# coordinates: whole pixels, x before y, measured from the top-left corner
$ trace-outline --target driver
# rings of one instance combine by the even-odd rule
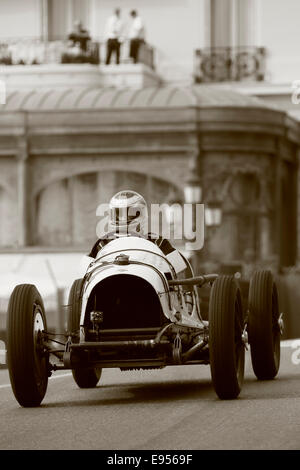
[[[173,265],[177,274],[185,272],[184,277],[191,277],[193,274],[185,259],[177,249],[175,249],[167,239],[151,233],[147,233],[148,223],[148,211],[146,201],[139,193],[129,190],[124,190],[115,194],[110,201],[109,206],[109,216],[108,231],[107,235],[98,239],[88,256],[93,258],[97,258],[97,253],[112,239],[132,235],[141,236],[156,244]],[[190,291],[183,287],[185,302],[190,314],[193,309],[193,297]]]
[[[139,193],[129,190],[124,190],[115,194],[110,201],[109,206],[109,220],[108,227],[109,237],[105,236],[97,240],[88,256],[96,258],[98,252],[112,239],[124,236],[133,235],[142,236],[155,243],[162,251],[166,256],[176,250],[175,249],[168,240],[157,235],[147,233],[148,221],[148,211],[146,201]]]

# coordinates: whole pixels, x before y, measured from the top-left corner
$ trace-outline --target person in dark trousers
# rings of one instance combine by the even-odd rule
[[[122,36],[123,24],[121,20],[121,16],[120,9],[116,8],[113,15],[109,17],[106,23],[105,29],[106,47],[106,65],[109,65],[111,60],[112,54],[115,53],[116,57],[116,64],[120,64],[120,51],[122,40]]]
[[[145,40],[145,30],[143,21],[138,14],[136,10],[132,10],[130,14],[132,21],[129,33],[130,45],[130,57],[136,64],[139,60],[139,50],[141,45]]]

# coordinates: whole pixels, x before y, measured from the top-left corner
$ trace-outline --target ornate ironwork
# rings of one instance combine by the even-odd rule
[[[194,79],[196,83],[211,82],[234,81],[239,81],[249,79],[260,81],[264,80],[265,70],[266,49],[262,47],[216,47],[212,48],[197,49],[195,52],[194,75]]]

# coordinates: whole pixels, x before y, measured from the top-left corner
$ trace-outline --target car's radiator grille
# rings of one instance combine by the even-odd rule
[[[101,324],[101,330],[122,329],[156,328],[161,326],[163,322],[163,316],[159,299],[153,287],[145,280],[136,276],[125,274],[120,274],[105,279],[98,284],[93,290],[90,296],[87,307],[86,316],[87,321],[89,321],[89,313],[93,310],[101,311],[103,314],[103,321]]]

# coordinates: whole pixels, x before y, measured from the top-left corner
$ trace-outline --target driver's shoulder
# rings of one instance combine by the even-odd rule
[[[110,240],[108,238],[104,238],[100,237],[102,238],[98,238],[88,255],[90,257],[96,258],[96,257],[98,253]]]
[[[174,251],[175,249],[172,245],[169,240],[157,234],[153,233],[149,233],[148,235],[148,239],[156,244],[164,253],[164,254],[168,254]]]

